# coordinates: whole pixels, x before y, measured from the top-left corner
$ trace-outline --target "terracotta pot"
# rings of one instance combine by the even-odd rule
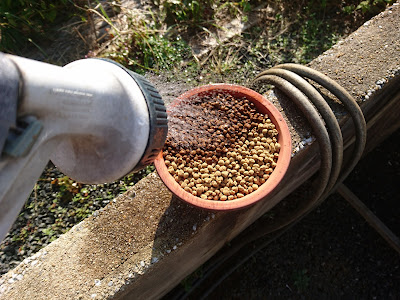
[[[191,90],[181,95],[172,103],[170,107],[176,106],[180,102],[185,99],[189,99],[194,96],[198,97],[203,95],[207,95],[212,92],[219,91],[230,94],[234,97],[245,97],[256,105],[259,112],[268,114],[269,118],[275,125],[278,132],[278,142],[281,146],[276,167],[267,181],[260,186],[257,190],[241,198],[228,201],[224,201],[204,200],[185,191],[174,179],[169,173],[164,162],[162,151],[154,162],[157,171],[160,177],[169,190],[179,198],[186,202],[198,207],[211,210],[233,210],[245,207],[267,198],[283,178],[289,166],[291,155],[291,139],[289,130],[287,125],[279,111],[263,96],[252,90],[241,86],[228,84],[213,84],[199,87]]]

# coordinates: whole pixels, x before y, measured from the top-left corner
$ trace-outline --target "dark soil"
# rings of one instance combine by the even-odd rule
[[[237,269],[210,294],[206,299],[267,299],[272,298],[295,299],[329,299],[333,298],[358,299],[398,299],[400,295],[400,255],[384,241],[382,237],[337,193],[328,198],[324,203],[274,242],[253,256]],[[372,152],[362,159],[345,183],[396,235],[400,236],[400,204],[399,200],[400,186],[400,154],[399,150],[400,132],[399,130]],[[231,265],[245,259],[237,256],[231,259]]]

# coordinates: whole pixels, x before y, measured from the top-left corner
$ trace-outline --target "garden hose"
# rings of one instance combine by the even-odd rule
[[[254,230],[246,231],[241,237],[232,241],[230,249],[222,254],[215,256],[209,268],[205,270],[202,277],[194,283],[191,290],[183,294],[175,295],[180,299],[185,299],[225,262],[245,246],[255,242],[260,238],[269,235],[271,236],[259,245],[254,245],[253,250],[249,253],[237,264],[224,269],[224,274],[208,288],[203,294],[201,298],[205,298],[225,279],[241,265],[256,253],[264,248],[285,232],[310,212],[335,190],[340,183],[347,177],[361,158],[366,142],[366,123],[361,110],[354,98],[342,87],[336,82],[327,76],[306,66],[294,64],[282,64],[262,72],[255,78],[254,83],[265,83],[273,85],[284,93],[303,112],[309,123],[319,145],[321,161],[319,175],[311,197],[299,205],[301,205],[295,212],[272,224],[267,221],[260,219],[255,222]],[[342,170],[344,150],[342,132],[332,110],[323,97],[311,83],[304,78],[309,79],[319,84],[331,93],[341,102],[352,119],[355,130],[355,145],[351,157]]]

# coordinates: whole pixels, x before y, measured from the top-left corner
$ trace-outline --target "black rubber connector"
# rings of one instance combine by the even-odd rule
[[[130,75],[136,82],[144,95],[149,110],[150,126],[149,138],[147,146],[143,156],[139,163],[132,172],[137,171],[152,163],[164,146],[168,130],[168,125],[166,109],[161,96],[153,85],[144,77],[131,71],[127,70]]]
[[[145,151],[140,161],[133,170],[128,173],[136,172],[151,164],[155,159],[164,146],[168,131],[168,123],[166,109],[161,96],[157,90],[145,77],[130,70],[118,63],[112,60],[103,58],[94,58],[106,61],[118,66],[129,74],[139,87],[146,101],[149,113],[149,123],[150,125],[148,141]]]

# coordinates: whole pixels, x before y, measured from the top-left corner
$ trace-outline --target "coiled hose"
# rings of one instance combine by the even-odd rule
[[[219,255],[215,256],[209,268],[203,272],[203,276],[192,285],[192,289],[184,294],[176,295],[174,298],[185,299],[211,274],[232,256],[245,246],[267,235],[271,236],[259,245],[254,246],[251,252],[246,254],[245,258],[235,265],[224,269],[223,275],[213,282],[201,296],[201,300],[205,298],[225,279],[235,270],[257,252],[264,248],[304,217],[332,193],[337,187],[351,172],[361,157],[366,143],[366,123],[360,108],[352,96],[336,82],[320,72],[305,66],[296,64],[282,64],[260,73],[254,80],[255,84],[265,83],[273,85],[284,93],[300,109],[307,119],[319,145],[321,160],[319,175],[311,197],[301,203],[297,210],[272,224],[267,221],[260,220],[256,221],[257,226],[253,226],[253,230],[247,231],[245,236],[237,242],[232,242],[230,249]],[[340,127],[331,109],[325,100],[315,87],[307,79],[312,80],[325,88],[340,100],[352,119],[355,130],[355,144],[351,158],[343,169],[343,139]]]

